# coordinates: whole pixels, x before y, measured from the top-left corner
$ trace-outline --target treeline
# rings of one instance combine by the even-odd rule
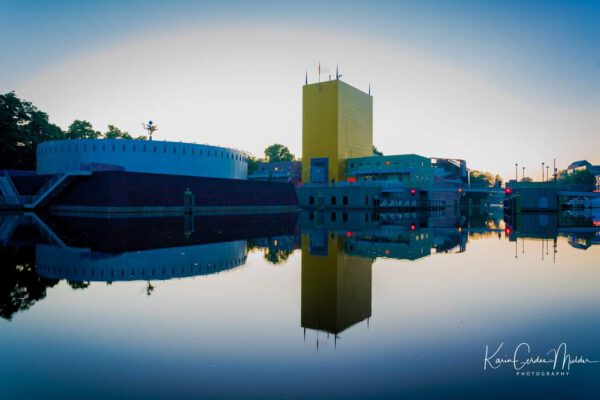
[[[480,187],[480,188],[495,187],[501,187],[503,183],[503,180],[501,176],[497,174],[495,175],[489,172],[476,170],[469,170],[470,178],[470,186],[475,188]]]
[[[146,136],[133,137],[130,133],[121,130],[113,125],[109,125],[106,132],[96,131],[90,122],[83,120],[75,120],[65,132],[61,127],[49,122],[48,114],[38,109],[32,103],[18,98],[13,91],[0,96],[0,169],[35,169],[35,152],[38,144],[49,140],[72,139],[92,139],[99,138],[120,139],[118,138],[146,140]]]

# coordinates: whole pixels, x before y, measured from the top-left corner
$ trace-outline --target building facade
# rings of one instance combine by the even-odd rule
[[[324,184],[344,180],[344,161],[350,158],[371,156],[373,145],[373,100],[371,96],[339,80],[326,81],[303,86],[302,165],[302,179],[303,183]]]
[[[408,154],[406,155],[376,156],[348,159],[345,164],[347,179],[358,182],[363,181],[381,181],[394,182],[409,187],[413,187],[421,189],[429,188],[433,183],[434,176],[430,158],[425,157],[414,154]]]
[[[42,143],[37,147],[37,173],[41,175],[48,174],[54,174],[77,171],[119,171],[188,176],[236,179],[247,179],[247,164],[245,155],[240,151],[221,147],[188,143],[160,141],[149,141],[118,139],[83,139],[51,141]]]

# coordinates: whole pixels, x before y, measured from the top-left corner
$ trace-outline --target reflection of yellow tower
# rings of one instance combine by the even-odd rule
[[[325,231],[302,235],[301,327],[325,331],[336,334],[355,324],[371,316],[371,288],[372,280],[371,273],[372,259],[345,254],[343,246],[343,239],[338,237],[332,237]]]
[[[339,80],[322,82],[303,86],[302,165],[302,182],[327,183],[334,179],[339,181],[344,179],[343,162],[346,158],[372,156],[373,128],[373,97]]]

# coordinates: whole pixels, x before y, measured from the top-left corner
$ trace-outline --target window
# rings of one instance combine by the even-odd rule
[[[348,198],[347,196],[343,196],[343,205],[347,206],[348,204]]]
[[[369,198],[367,195],[365,198],[365,205],[369,205]]]
[[[309,196],[309,205],[314,205],[314,198],[313,196]]]
[[[337,203],[337,198],[335,196],[331,196],[331,205],[336,205]]]
[[[331,214],[331,221],[336,221],[336,214],[337,213],[333,212]]]

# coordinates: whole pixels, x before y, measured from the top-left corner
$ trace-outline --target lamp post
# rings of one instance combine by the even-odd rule
[[[544,166],[545,164],[546,163],[542,162],[542,183],[544,180]]]
[[[522,169],[522,180],[524,180],[525,176],[525,166],[523,166]]]
[[[549,165],[547,165],[546,168],[546,181],[548,181],[549,177]]]
[[[518,183],[518,163],[515,163],[515,172],[516,180]]]

